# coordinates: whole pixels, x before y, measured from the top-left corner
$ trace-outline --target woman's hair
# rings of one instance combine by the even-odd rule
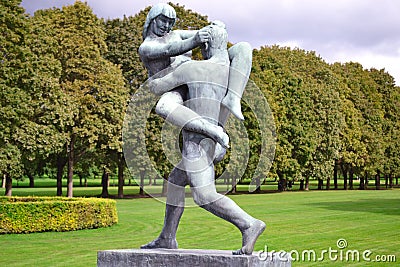
[[[143,40],[147,37],[150,25],[153,20],[158,16],[162,14],[163,15],[169,18],[174,19],[174,24],[176,17],[176,13],[173,7],[167,4],[163,3],[158,3],[160,4],[157,4],[152,7],[147,15],[142,34]]]

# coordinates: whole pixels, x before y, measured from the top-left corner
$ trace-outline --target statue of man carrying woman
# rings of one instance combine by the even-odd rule
[[[195,203],[209,212],[234,224],[242,232],[242,247],[232,254],[252,254],[257,239],[265,229],[265,223],[249,215],[232,200],[216,192],[215,181],[214,164],[222,159],[229,145],[229,138],[223,127],[231,113],[243,121],[240,104],[240,100],[248,80],[251,68],[252,50],[248,43],[238,43],[227,50],[227,34],[224,23],[217,21],[199,30],[171,30],[176,20],[176,11],[169,4],[157,4],[151,8],[147,16],[143,31],[143,42],[139,49],[139,55],[149,74],[148,88],[154,93],[161,96],[156,106],[156,112],[174,125],[183,128],[182,165],[174,168],[168,179],[169,184],[168,189],[164,225],[159,237],[140,248],[147,249],[160,248],[177,249],[176,234],[179,222],[184,210],[185,186],[190,186]],[[199,46],[205,60],[195,61],[190,59],[190,51]]]

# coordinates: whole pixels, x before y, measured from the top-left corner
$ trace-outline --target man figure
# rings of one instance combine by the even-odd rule
[[[180,218],[183,212],[184,200],[184,187],[190,183],[195,201],[200,206],[220,217],[226,219],[238,227],[243,235],[243,247],[234,253],[239,254],[249,254],[253,251],[254,243],[265,227],[264,223],[251,217],[237,206],[232,200],[216,192],[214,182],[214,167],[212,163],[216,156],[216,144],[205,136],[209,136],[223,146],[227,146],[227,141],[221,127],[217,125],[220,115],[220,102],[226,98],[228,102],[234,103],[236,98],[241,95],[247,82],[248,75],[234,75],[232,65],[238,64],[245,67],[245,72],[249,73],[251,65],[251,49],[244,43],[231,48],[229,55],[226,49],[226,37],[221,47],[214,48],[212,43],[209,44],[209,51],[203,50],[209,54],[211,62],[214,54],[224,55],[216,59],[222,67],[218,71],[213,77],[220,80],[214,82],[222,86],[208,86],[203,83],[199,87],[179,88],[169,92],[158,92],[164,93],[157,106],[157,112],[164,117],[169,117],[176,108],[186,109],[187,114],[193,114],[182,118],[177,111],[178,119],[173,119],[173,124],[183,127],[191,131],[184,131],[183,165],[185,166],[184,170],[177,168],[173,170],[169,178],[170,185],[168,191],[165,219],[163,229],[159,237],[141,248],[177,248],[176,232]],[[183,62],[181,54],[188,52],[192,48],[210,40],[209,29],[203,29],[197,32],[189,31],[170,31],[176,16],[173,8],[165,4],[160,4],[153,7],[148,14],[144,28],[143,35],[145,40],[139,50],[140,55],[151,76],[163,69],[169,67],[177,61]],[[210,98],[210,93],[215,100],[209,103],[213,106],[210,111],[204,101],[203,97]],[[183,104],[187,92],[191,100],[185,108]],[[228,85],[232,92],[240,92],[228,97],[229,93],[225,96]],[[177,67],[171,74],[176,76],[183,68]],[[198,78],[187,75],[188,83]],[[226,120],[228,115],[222,115],[222,126]],[[198,125],[188,125],[191,121],[195,121]],[[168,74],[164,80],[159,82],[168,82]],[[206,77],[211,73],[209,71],[201,77]],[[214,120],[207,120],[202,116],[206,116]],[[250,64],[241,64],[248,62],[250,58]],[[231,70],[227,67],[231,64]],[[201,101],[196,100],[199,96]],[[170,109],[172,103],[174,108]]]

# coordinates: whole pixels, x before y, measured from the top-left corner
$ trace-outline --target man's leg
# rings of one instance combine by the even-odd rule
[[[185,200],[185,187],[187,184],[187,180],[186,173],[178,168],[174,168],[170,175],[168,179],[167,200],[166,208],[165,212],[164,225],[159,237],[149,243],[140,247],[143,249],[152,249],[159,248],[176,249],[178,248],[178,244],[176,240],[176,234],[180,219],[182,215],[184,210]]]
[[[204,167],[204,163],[210,161],[199,156],[197,161],[190,155],[185,155],[190,159],[187,163],[192,165],[192,169],[197,164],[199,171],[187,172],[188,179],[192,192],[194,200],[196,204],[217,216],[228,221],[236,226],[242,232],[242,247],[232,254],[251,254],[253,251],[255,242],[259,236],[265,230],[265,223],[252,217],[239,207],[234,201],[223,195],[217,193],[214,181],[214,165],[210,164],[208,167]]]

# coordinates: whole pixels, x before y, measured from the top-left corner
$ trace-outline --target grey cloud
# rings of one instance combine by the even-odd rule
[[[294,43],[307,50],[312,50],[334,60],[335,54],[348,55],[350,61],[356,53],[370,54],[377,57],[389,57],[388,64],[393,64],[393,58],[400,58],[400,0],[323,0],[226,0],[218,1],[206,0],[202,1],[194,0],[181,0],[180,4],[203,15],[207,15],[211,21],[217,19],[225,22],[228,29],[230,42],[248,41],[255,47],[280,43]],[[124,15],[133,15],[148,6],[161,1],[155,0],[147,1],[143,0],[86,0],[98,16],[106,18],[122,17]],[[60,7],[64,4],[72,4],[75,0],[24,0],[23,5],[30,13],[37,8],[44,8],[56,5]],[[388,69],[397,69],[390,65]],[[400,75],[400,73],[392,73],[392,75]],[[400,83],[400,76],[396,80]]]

